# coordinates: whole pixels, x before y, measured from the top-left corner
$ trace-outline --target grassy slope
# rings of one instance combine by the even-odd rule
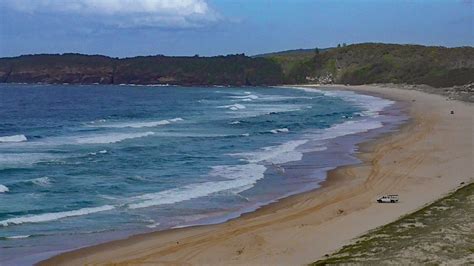
[[[402,265],[413,264],[442,264],[453,265],[474,263],[474,182],[457,190],[456,192],[394,222],[374,230],[359,238],[352,244],[345,246],[340,250],[322,260],[316,262],[311,265],[344,264],[369,264],[373,265],[388,264]]]

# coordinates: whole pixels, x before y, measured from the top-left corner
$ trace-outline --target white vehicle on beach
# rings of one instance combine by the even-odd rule
[[[397,195],[386,195],[384,196],[383,196],[377,199],[377,202],[380,203],[395,203],[399,201],[399,196]]]

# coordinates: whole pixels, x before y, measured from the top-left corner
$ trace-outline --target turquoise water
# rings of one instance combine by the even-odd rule
[[[280,88],[193,88],[173,87],[4,85],[0,86],[0,249],[0,262],[8,263],[22,257],[74,248],[136,233],[227,219],[282,197],[315,187],[324,179],[327,170],[352,161],[343,156],[354,151],[355,139],[343,141],[335,144],[334,140],[382,127],[388,116],[382,112],[394,102],[375,97],[340,91],[329,92]],[[312,161],[304,154],[313,154]]]

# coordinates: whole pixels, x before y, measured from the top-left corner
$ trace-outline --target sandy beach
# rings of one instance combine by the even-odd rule
[[[157,265],[299,265],[313,262],[340,248],[365,232],[393,221],[405,214],[412,212],[458,188],[462,182],[467,183],[474,181],[474,133],[474,107],[472,103],[449,100],[442,96],[404,89],[372,86],[335,86],[330,88],[349,90],[372,94],[406,103],[412,120],[395,133],[384,135],[376,140],[359,145],[358,157],[362,160],[362,164],[338,168],[329,172],[327,179],[319,189],[289,197],[233,220],[221,224],[175,229],[141,235],[61,254],[39,264],[43,265],[125,264],[130,265],[152,264]],[[377,204],[374,199],[383,194],[400,194],[399,204]]]

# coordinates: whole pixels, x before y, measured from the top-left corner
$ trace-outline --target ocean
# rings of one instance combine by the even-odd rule
[[[357,144],[398,128],[407,118],[395,102],[377,97],[340,90],[295,89],[270,87],[188,87],[166,86],[38,85],[0,84],[0,265],[30,264],[63,251],[146,232],[193,225],[221,222],[230,219],[287,196],[317,188],[325,180],[327,171],[339,166],[357,163]]]

